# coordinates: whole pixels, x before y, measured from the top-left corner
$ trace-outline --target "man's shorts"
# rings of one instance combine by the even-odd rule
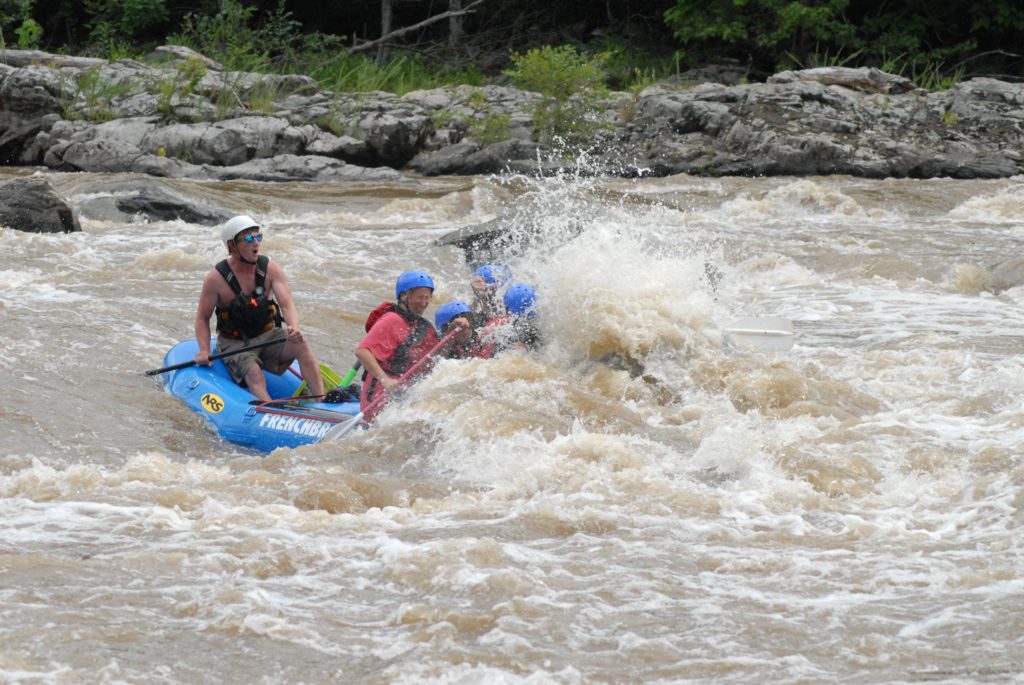
[[[276,374],[281,361],[284,342],[221,358],[233,379],[244,387],[244,377],[253,364],[260,364],[264,369]],[[281,327],[276,327],[247,341],[240,339],[235,339],[218,336],[217,341],[217,353],[227,352],[252,345],[273,340],[287,338],[287,331]]]

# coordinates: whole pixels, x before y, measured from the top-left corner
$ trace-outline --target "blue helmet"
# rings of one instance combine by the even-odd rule
[[[511,280],[512,276],[511,270],[508,266],[501,264],[485,264],[476,269],[474,275],[482,278],[488,285],[492,286],[499,287]]]
[[[462,301],[453,301],[442,305],[438,308],[435,314],[435,324],[438,331],[443,330],[445,326],[458,316],[464,314],[468,314],[472,311],[468,304]]]
[[[433,280],[426,272],[420,271],[409,271],[400,275],[396,281],[396,299],[400,298],[401,294],[411,289],[419,287],[425,287],[429,288],[433,291],[435,288]]]
[[[526,316],[533,317],[535,314],[533,308],[536,298],[536,292],[534,288],[526,284],[518,283],[509,287],[504,296],[504,304],[509,315],[516,316]]]

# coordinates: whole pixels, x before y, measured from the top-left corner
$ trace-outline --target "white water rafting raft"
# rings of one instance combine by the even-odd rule
[[[327,403],[303,400],[294,397],[302,381],[295,361],[289,370],[280,375],[264,372],[272,402],[258,403],[255,396],[232,379],[222,361],[216,358],[210,367],[193,364],[161,374],[168,392],[182,400],[188,407],[201,416],[220,437],[236,444],[263,452],[269,452],[280,447],[294,447],[319,441],[334,427],[353,418],[359,411],[359,402]],[[192,362],[199,348],[195,339],[179,342],[168,351],[164,359],[165,367]]]

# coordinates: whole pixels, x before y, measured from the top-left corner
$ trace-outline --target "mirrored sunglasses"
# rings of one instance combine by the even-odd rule
[[[263,239],[263,233],[257,233],[255,234],[251,234],[245,235],[242,239],[246,242],[251,244],[257,242],[261,242]]]

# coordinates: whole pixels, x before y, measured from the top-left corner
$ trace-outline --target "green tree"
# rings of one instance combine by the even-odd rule
[[[1024,6],[1017,0],[906,0],[897,3],[884,0],[677,0],[663,13],[667,25],[681,44],[680,54],[690,66],[727,56],[749,62],[754,73],[766,74],[778,69],[848,63],[856,57],[856,65],[880,66],[911,77],[923,73],[950,74],[968,62],[976,66],[975,73],[1020,72],[1021,57],[1017,52],[1018,37],[1024,29]]]
[[[269,67],[273,58],[291,55],[299,35],[297,22],[292,19],[284,0],[279,0],[276,10],[261,17],[257,7],[235,0],[222,0],[218,12],[206,14],[199,13],[185,15],[180,32],[167,37],[168,41],[188,46],[234,69],[258,71]]]
[[[823,47],[839,52],[859,50],[861,46],[855,28],[847,19],[845,14],[850,0],[677,0],[676,4],[664,13],[666,23],[683,45],[683,53],[692,62],[708,61],[725,53],[748,59],[756,69],[770,71],[782,67],[794,66],[792,60],[804,65]]]
[[[145,33],[148,29],[163,26],[170,16],[165,0],[86,0],[85,4],[86,12],[89,17],[88,24],[91,33],[107,35],[116,34],[126,41],[138,40],[145,37]]]

